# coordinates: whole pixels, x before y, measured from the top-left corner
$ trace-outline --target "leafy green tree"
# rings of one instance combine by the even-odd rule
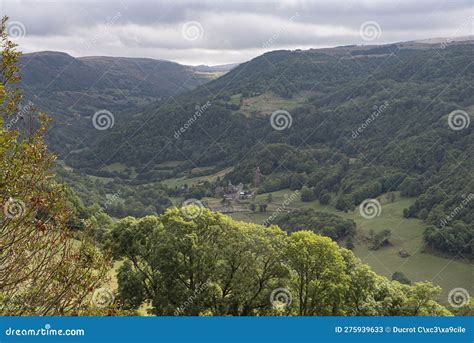
[[[391,235],[391,230],[387,229],[385,229],[378,232],[376,233],[372,230],[370,230],[369,235],[370,241],[371,239],[371,244],[370,249],[374,250],[378,250],[379,248],[387,245],[390,244],[389,239]]]
[[[401,195],[410,197],[417,196],[422,193],[422,183],[417,179],[413,177],[406,177],[400,186]]]
[[[224,215],[191,205],[193,209],[169,209],[161,217],[150,216],[139,219],[125,218],[116,223],[108,240],[115,257],[125,261],[118,271],[119,294],[118,299],[128,310],[135,310],[145,303],[150,305],[149,313],[156,315],[376,315],[450,315],[448,311],[433,300],[439,289],[427,283],[410,286],[391,281],[374,273],[348,250],[339,248],[331,239],[317,235],[309,231],[301,231],[288,235],[276,226],[267,227],[236,221]],[[278,291],[293,301],[279,302]],[[187,218],[186,213],[200,213],[194,219]]]
[[[353,204],[353,200],[351,195],[341,195],[343,196],[339,196],[335,205],[336,209],[346,212],[350,209]]]
[[[305,202],[309,202],[313,200],[314,200],[314,195],[313,191],[309,188],[305,186],[301,189],[301,200]]]
[[[292,280],[296,294],[298,310],[297,308],[297,315],[340,315],[342,312],[343,295],[349,280],[344,274],[344,261],[336,243],[325,237],[318,236],[311,232],[307,231],[300,231],[291,235],[288,239],[288,247],[285,255],[292,270]]]
[[[119,273],[119,283],[120,297],[129,308],[138,308],[140,300],[152,302],[151,313],[158,315],[182,314],[187,315],[211,314],[218,315],[253,315],[271,310],[272,306],[268,299],[270,291],[277,286],[276,282],[287,274],[281,260],[285,233],[274,227],[266,228],[252,224],[237,223],[222,215],[204,209],[199,217],[189,221],[179,209],[170,209],[161,218],[147,217],[140,219],[127,218],[118,222],[112,233],[112,249],[117,257],[124,257],[131,262],[121,267]]]
[[[411,287],[407,288],[407,299],[403,307],[403,311],[404,315],[414,316],[439,315],[449,315],[449,311],[432,299],[441,293],[441,288],[433,285],[428,282],[417,282]]]
[[[319,200],[321,205],[326,205],[330,203],[330,199],[331,199],[330,195],[328,193],[324,193],[320,195]]]
[[[345,293],[345,315],[376,315],[382,312],[376,308],[376,300],[374,299],[377,285],[380,281],[377,275],[366,265],[362,265],[349,251],[345,252],[343,250],[343,256],[346,262],[346,275],[349,275],[350,281],[348,284],[348,288]]]
[[[119,298],[125,307],[135,309],[139,308],[145,299],[144,289],[142,285],[146,281],[143,279],[143,275],[134,272],[132,263],[128,259],[120,268],[117,274],[117,278],[119,286]]]
[[[428,223],[438,226],[441,221],[442,220],[446,218],[446,213],[445,215],[444,209],[442,205],[438,205],[434,207],[430,212],[427,219]]]
[[[419,218],[424,220],[427,219],[429,213],[428,212],[428,211],[424,208],[419,211],[418,216]]]

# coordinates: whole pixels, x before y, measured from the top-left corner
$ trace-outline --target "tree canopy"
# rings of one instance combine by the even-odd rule
[[[128,217],[117,222],[110,234],[108,242],[116,258],[125,261],[119,271],[119,297],[128,309],[137,310],[142,304],[148,304],[150,313],[156,315],[449,315],[449,311],[434,300],[440,289],[427,282],[420,282],[410,286],[378,276],[368,266],[363,264],[348,250],[341,248],[329,238],[304,230],[288,234],[276,226],[269,227],[236,221],[222,214],[198,207],[199,216],[191,220],[178,208],[169,209],[161,216],[150,216],[139,219]]]

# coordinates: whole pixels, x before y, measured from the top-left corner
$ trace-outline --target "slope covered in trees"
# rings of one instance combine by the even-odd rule
[[[191,67],[168,61],[143,58],[128,58],[97,56],[75,58],[63,52],[46,51],[26,54],[21,57],[21,85],[25,91],[24,106],[34,107],[49,114],[54,119],[52,128],[47,135],[48,146],[56,153],[65,154],[71,150],[84,148],[81,142],[89,146],[97,133],[92,124],[92,117],[96,111],[106,110],[112,113],[117,121],[121,119],[125,120],[134,114],[136,106],[143,106],[156,101],[161,101],[171,96],[191,90],[213,78],[212,74],[198,71]]]
[[[472,193],[474,164],[472,127],[469,123],[474,108],[472,42],[452,43],[441,50],[437,45],[396,44],[384,49],[354,47],[301,51],[276,51],[265,54],[239,66],[224,76],[192,91],[177,97],[171,103],[150,105],[136,117],[109,130],[98,145],[69,156],[67,162],[75,168],[93,170],[114,162],[136,167],[138,175],[120,175],[125,179],[139,179],[144,183],[161,181],[172,176],[178,169],[165,172],[161,169],[162,162],[180,160],[179,170],[201,167],[224,168],[232,165],[234,170],[225,177],[234,183],[251,183],[256,168],[260,167],[264,178],[259,190],[266,192],[287,188],[299,189],[304,186],[310,189],[318,200],[332,198],[334,206],[343,211],[353,208],[365,200],[387,192],[399,191],[404,195],[419,197],[417,202],[405,211],[406,217],[420,217],[435,227],[425,235],[432,246],[446,252],[472,257],[473,220],[472,213],[474,202],[469,200]],[[287,127],[282,130],[272,127],[269,109],[252,106],[262,94],[270,94],[284,104],[281,109],[289,112]],[[452,122],[452,113],[462,114],[461,123]],[[208,104],[203,111],[196,115],[196,107]]]

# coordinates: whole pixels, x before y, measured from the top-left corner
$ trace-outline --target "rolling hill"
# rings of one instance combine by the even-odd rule
[[[211,68],[208,71],[167,61],[142,58],[129,58],[97,56],[76,58],[61,52],[46,51],[23,55],[21,60],[22,72],[22,86],[25,90],[25,103],[31,101],[34,107],[52,116],[54,126],[48,134],[48,143],[53,151],[63,154],[67,153],[72,149],[81,149],[80,142],[89,140],[94,131],[91,120],[96,111],[107,110],[118,118],[122,116],[126,118],[139,106],[166,99],[173,95],[188,91],[216,77],[216,71]],[[223,66],[217,70],[222,74],[233,66]]]

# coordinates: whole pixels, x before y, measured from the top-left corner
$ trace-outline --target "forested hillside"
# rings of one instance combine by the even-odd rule
[[[419,217],[434,227],[426,231],[426,242],[434,248],[453,254],[460,253],[472,257],[473,192],[474,142],[470,120],[474,109],[472,42],[461,42],[441,49],[436,45],[405,43],[374,47],[354,47],[301,51],[276,51],[265,54],[239,66],[227,74],[169,102],[150,105],[129,121],[118,123],[104,134],[99,143],[69,156],[66,162],[70,166],[99,176],[118,177],[131,184],[163,181],[193,169],[208,168],[215,170],[233,167],[224,180],[251,184],[256,168],[260,168],[264,180],[258,187],[262,193],[287,188],[300,189],[304,186],[312,192],[312,199],[332,199],[331,203],[338,209],[345,211],[352,209],[364,200],[397,190],[404,196],[419,197],[415,204],[405,210],[405,217]],[[126,166],[128,171],[117,173],[108,167],[115,162]],[[177,159],[176,167],[163,169],[163,164]],[[444,222],[454,210],[456,215]]]
[[[190,90],[216,77],[212,72],[206,72],[176,63],[167,61],[142,58],[126,58],[98,56],[75,58],[63,52],[47,51],[23,55],[20,62],[22,67],[21,73],[22,79],[21,84],[25,91],[24,107],[32,107],[50,114],[54,119],[53,125],[46,137],[51,149],[58,153],[65,154],[72,150],[85,148],[81,143],[94,141],[96,132],[92,124],[92,118],[95,112],[106,109],[118,119],[127,120],[136,112],[136,108]],[[224,71],[229,70],[223,67]]]

